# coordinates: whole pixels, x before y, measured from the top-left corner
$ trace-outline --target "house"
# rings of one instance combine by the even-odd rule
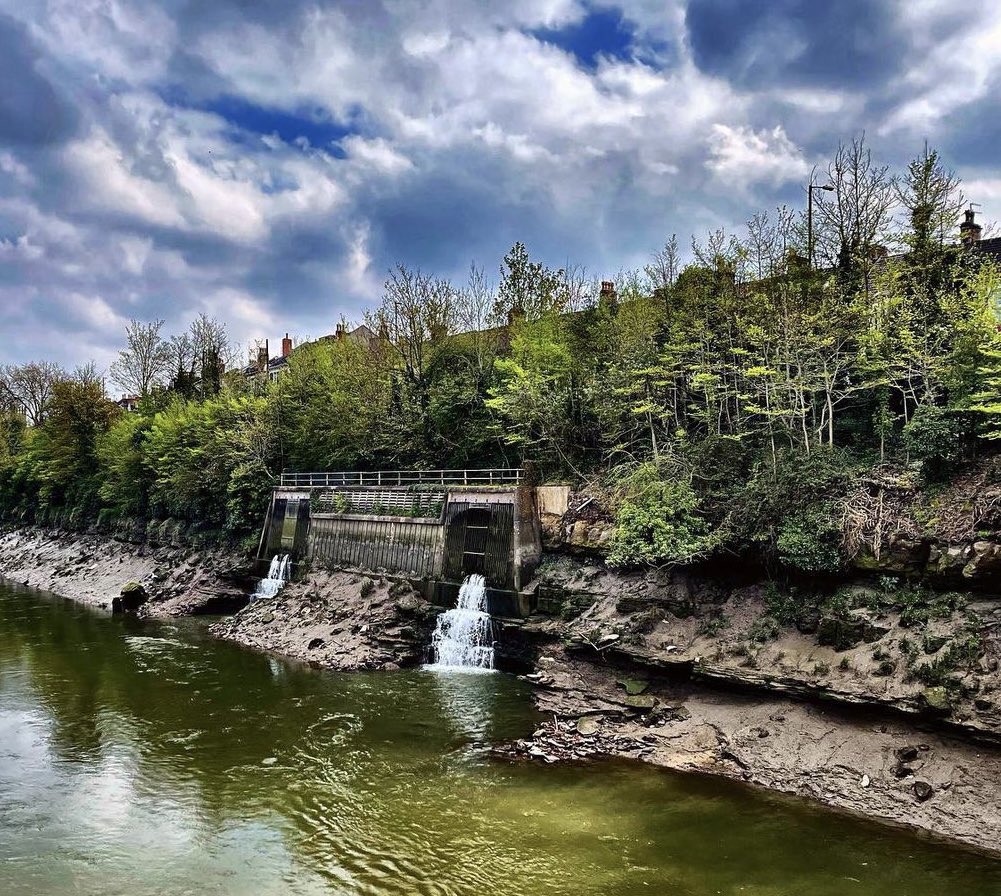
[[[114,403],[128,413],[136,413],[139,409],[140,396],[131,395],[131,396],[123,394],[121,398]]]
[[[259,341],[256,349],[257,357],[241,371],[246,379],[262,378],[266,375],[268,381],[275,382],[287,367],[293,351],[293,342],[287,332],[282,341],[282,355],[270,358],[268,340],[264,340],[262,345]],[[379,341],[379,337],[367,326],[362,324],[349,331],[344,323],[338,323],[335,333],[320,337],[316,342],[325,342],[346,340],[372,347]]]

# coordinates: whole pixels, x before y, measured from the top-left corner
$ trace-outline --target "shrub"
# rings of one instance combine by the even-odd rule
[[[784,566],[806,573],[831,574],[838,572],[843,567],[843,556],[841,548],[842,534],[828,507],[821,505],[786,517],[778,526],[775,547],[777,558]]]
[[[613,566],[649,564],[689,563],[709,553],[715,541],[706,522],[699,513],[700,503],[688,480],[661,478],[661,473],[654,464],[643,464],[629,477],[626,486],[632,494],[621,505],[616,516],[616,526],[607,560]]]
[[[902,430],[903,443],[911,459],[920,462],[922,473],[927,479],[935,481],[945,478],[956,468],[963,456],[964,437],[968,428],[962,418],[946,409],[930,405],[920,406]]]

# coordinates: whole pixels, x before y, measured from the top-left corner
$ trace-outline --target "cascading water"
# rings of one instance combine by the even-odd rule
[[[274,597],[289,579],[290,554],[280,555],[276,554],[272,560],[269,569],[268,576],[259,582],[256,590],[251,599]]]
[[[460,589],[457,606],[439,615],[432,637],[433,665],[429,668],[438,669],[491,670],[494,665],[494,642],[491,618],[486,611],[486,590],[483,576],[474,574],[466,578]]]

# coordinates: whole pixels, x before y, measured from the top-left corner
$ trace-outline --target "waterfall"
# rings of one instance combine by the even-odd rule
[[[492,670],[494,665],[493,629],[490,616],[486,611],[486,599],[485,582],[483,576],[474,574],[466,578],[460,589],[457,606],[439,615],[432,638],[433,664],[430,668],[441,669]]]
[[[268,574],[266,578],[261,579],[251,599],[274,597],[289,579],[290,554],[284,556],[276,554],[271,562]]]

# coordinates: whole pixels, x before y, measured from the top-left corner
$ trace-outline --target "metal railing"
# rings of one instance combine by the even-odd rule
[[[398,487],[416,485],[516,486],[521,482],[522,470],[513,468],[495,468],[472,470],[428,470],[333,472],[317,472],[303,473],[287,472],[281,474],[280,485],[284,488],[338,488],[361,487]]]

